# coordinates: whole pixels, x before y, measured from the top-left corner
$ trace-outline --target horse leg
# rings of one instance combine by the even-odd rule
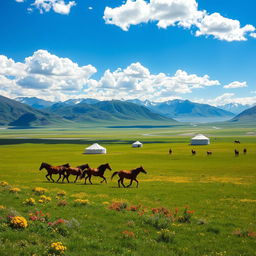
[[[77,175],[75,180],[74,182],[75,184],[77,180],[79,175]]]
[[[91,179],[92,176],[90,174],[89,179],[90,184],[92,184]]]
[[[139,183],[137,179],[133,179],[137,182],[137,186],[136,186],[138,189],[138,185]]]
[[[59,182],[59,181],[61,178],[61,174],[59,174],[59,177],[57,181],[55,182]]]
[[[66,179],[68,182],[69,183],[70,183],[68,177],[69,179],[69,175],[70,175],[71,174],[66,175]]]
[[[126,187],[130,187],[132,185],[133,179],[131,179],[130,184]]]
[[[52,181],[48,178],[49,174],[48,174],[44,177],[46,177],[48,181]]]
[[[119,178],[118,182],[118,186],[120,189],[120,184],[121,178]]]
[[[52,179],[52,174],[50,174],[50,180],[51,178],[52,182],[55,182],[53,178]]]
[[[103,180],[100,182],[103,183],[105,181],[107,184],[107,181],[105,177],[103,176],[102,175]]]
[[[121,179],[121,183],[124,188],[125,188],[125,186],[123,182],[124,179]]]
[[[85,183],[83,184],[86,184],[86,182],[89,176],[87,175],[85,178]]]

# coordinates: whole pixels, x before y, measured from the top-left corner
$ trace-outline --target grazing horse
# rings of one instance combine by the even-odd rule
[[[70,168],[70,167],[69,163],[63,165],[57,166],[53,166],[49,164],[42,162],[40,167],[39,170],[39,171],[45,168],[47,171],[47,173],[45,177],[46,177],[48,181],[50,181],[54,182],[53,177],[52,179],[52,174],[59,174],[59,178],[58,178],[57,182],[59,181],[62,175],[64,175],[65,177],[64,170],[65,172],[66,168]],[[50,179],[47,177],[50,176]]]
[[[191,151],[192,155],[196,155],[196,151],[192,149]]]
[[[81,176],[83,172],[86,168],[90,168],[88,164],[83,164],[85,165],[81,165],[76,167],[70,167],[65,169],[64,176],[62,180],[63,183],[64,181],[65,177],[69,184],[69,179],[68,179],[70,175],[75,175],[76,177],[76,179],[74,181],[75,184],[79,176]]]
[[[239,140],[235,140],[234,143],[236,144],[240,144],[240,141]]]
[[[239,156],[239,151],[235,149],[234,151],[235,155],[235,156]]]
[[[112,180],[114,176],[118,174],[119,178],[118,183],[118,187],[120,187],[120,181],[123,187],[125,187],[125,186],[123,182],[124,178],[129,179],[131,180],[129,185],[126,187],[130,187],[132,184],[133,180],[137,182],[137,188],[138,186],[138,180],[136,179],[137,175],[141,172],[147,174],[147,173],[141,165],[141,167],[131,170],[121,170],[112,174],[111,179]]]
[[[212,155],[212,151],[207,151],[207,155]]]
[[[244,155],[245,154],[247,153],[247,149],[245,147],[243,150]]]
[[[172,154],[172,149],[169,149],[169,154]]]
[[[84,172],[80,175],[80,179],[83,179],[85,177],[85,184],[84,182],[85,185],[87,180],[89,177],[89,181],[91,185],[92,184],[91,180],[91,176],[98,176],[104,179],[101,182],[101,183],[105,181],[107,184],[107,181],[105,177],[104,178],[104,173],[106,170],[107,169],[111,171],[112,170],[109,164],[108,163],[100,165],[98,168],[87,168],[89,169],[82,171]],[[87,175],[86,178],[85,175],[86,175]]]

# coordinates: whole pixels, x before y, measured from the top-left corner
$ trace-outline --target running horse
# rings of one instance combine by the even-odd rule
[[[118,174],[119,178],[118,183],[118,187],[120,187],[120,181],[123,187],[125,187],[123,181],[126,177],[126,179],[130,179],[130,184],[126,187],[130,187],[131,186],[133,181],[136,181],[137,183],[137,189],[139,183],[137,179],[138,174],[141,172],[145,174],[147,174],[147,173],[142,166],[135,169],[129,170],[121,170],[112,174],[111,179],[112,180],[114,176]]]
[[[85,165],[81,165],[76,167],[70,167],[66,168],[64,172],[64,176],[62,180],[63,183],[64,181],[65,177],[69,184],[69,179],[68,179],[70,175],[75,175],[76,177],[76,179],[74,181],[75,184],[79,176],[81,176],[83,172],[86,168],[90,168],[88,164],[83,164]]]
[[[101,182],[101,183],[105,181],[107,184],[107,181],[105,177],[104,178],[104,174],[106,170],[107,169],[111,171],[112,170],[109,164],[108,163],[100,165],[98,168],[89,168],[86,170],[84,170],[80,177],[80,179],[86,178],[85,179],[85,183],[84,183],[85,185],[88,178],[91,185],[92,184],[91,179],[92,176],[98,176],[104,179]]]
[[[62,175],[64,175],[65,178],[64,170],[65,172],[66,168],[70,168],[70,167],[69,163],[62,165],[57,166],[53,166],[47,163],[43,162],[42,162],[40,167],[39,170],[40,172],[42,169],[46,169],[47,171],[47,173],[45,177],[46,177],[48,181],[50,181],[55,182],[52,177],[52,174],[59,174],[59,178],[58,178],[57,182],[59,181]],[[50,179],[47,177],[50,176]]]

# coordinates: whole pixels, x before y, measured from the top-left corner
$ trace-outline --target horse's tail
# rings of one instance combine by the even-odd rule
[[[112,178],[120,172],[117,171],[113,173],[111,177],[111,180],[114,179]]]
[[[87,170],[84,170],[80,176],[80,179],[83,179],[84,178],[86,173],[87,173]]]

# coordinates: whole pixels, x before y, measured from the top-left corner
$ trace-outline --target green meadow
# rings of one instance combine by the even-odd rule
[[[256,254],[256,128],[247,126],[238,127],[218,125],[156,127],[91,127],[32,129],[0,129],[0,203],[0,256],[21,255],[68,255],[72,256],[91,255],[112,255],[137,256],[141,255],[206,256],[252,256]],[[56,165],[68,163],[74,166],[88,163],[92,168],[108,162],[113,170],[105,173],[108,183],[100,184],[101,178],[92,177],[93,185],[84,185],[82,179],[75,183],[53,183],[46,180],[46,170],[39,171],[41,161]],[[117,188],[117,177],[110,179],[112,172],[124,169],[129,170],[143,165],[147,173],[138,175],[139,187]],[[95,141],[107,148],[107,155],[83,155],[84,149]],[[189,146],[190,138],[196,133],[202,133],[210,137],[212,144],[205,146]],[[29,224],[24,228],[17,228],[10,222],[14,216],[23,216]],[[66,250],[54,250],[50,245],[55,242],[62,242]],[[44,194],[49,200],[45,199],[32,190],[37,187],[46,188]],[[136,140],[143,142],[143,148],[132,148],[130,144]],[[234,149],[240,150],[240,155],[235,158]],[[214,152],[210,157],[206,155],[207,150]],[[197,154],[192,156],[191,149],[197,150]],[[242,144],[233,144],[236,139],[240,140]],[[31,204],[25,202],[30,198],[34,199]],[[247,147],[247,155],[241,152]],[[174,153],[169,155],[170,147]],[[73,181],[75,176],[68,178]],[[12,190],[19,187],[20,191]]]

